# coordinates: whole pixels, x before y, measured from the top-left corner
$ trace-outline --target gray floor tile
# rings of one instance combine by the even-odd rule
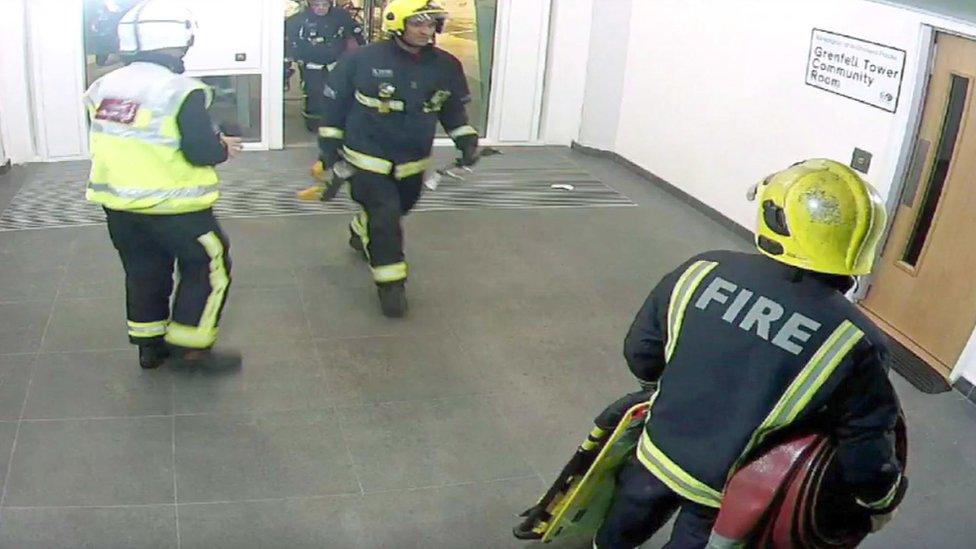
[[[177,547],[176,520],[173,505],[120,508],[81,508],[3,509],[3,525],[0,529],[0,547],[19,548],[71,549],[80,547],[106,549],[157,549]]]
[[[125,302],[123,298],[86,298],[58,300],[54,307],[49,328],[41,346],[41,351],[68,351],[121,349],[130,347],[127,334]]]
[[[32,365],[34,364],[34,354],[26,355],[0,355],[0,420],[18,420],[22,410],[30,377]]]
[[[51,304],[49,300],[40,302],[28,302],[4,304],[0,304],[0,353],[17,353],[34,352],[39,348],[51,311]]]
[[[123,505],[172,503],[174,499],[172,459],[172,418],[130,418],[102,420],[24,422],[21,427],[8,481],[6,504],[13,506]]]
[[[544,488],[536,476],[521,479],[375,494],[281,501],[194,505],[180,505],[180,520],[183,548],[287,547],[292,548],[351,547],[387,548],[524,547],[511,534],[516,514],[533,503]]]
[[[235,266],[242,269],[256,266],[273,267],[292,267],[313,265],[332,262],[343,250],[326,244],[323,234],[338,233],[347,220],[343,221],[342,216],[302,216],[297,217],[251,219],[247,220],[233,219],[221,222],[229,237],[231,244],[230,254]]]
[[[358,471],[366,492],[525,476],[534,473],[509,438],[486,398],[456,398],[442,400],[377,404],[363,407],[341,408],[344,430]]]
[[[569,390],[578,393],[593,391],[589,388],[598,382],[605,385],[615,382],[626,382],[629,390],[636,385],[621,354],[623,335],[617,335],[609,322],[598,316],[579,315],[575,317],[562,316],[533,322],[520,318],[504,323],[494,323],[477,330],[465,330],[462,325],[456,329],[463,357],[483,373],[488,391],[504,391],[514,388],[554,388],[564,393]]]
[[[89,298],[125,298],[125,275],[120,260],[116,259],[95,267],[89,266],[72,266],[60,287],[58,299]]]
[[[411,490],[379,494],[366,494],[365,499],[366,516],[380,517],[385,527],[372,530],[369,546],[377,548],[447,548],[468,547],[495,548],[525,548],[527,544],[514,538],[511,531],[518,521],[516,515],[535,503],[545,488],[537,476],[506,481],[478,483],[432,489]]]
[[[379,516],[368,516],[362,512],[361,496],[355,495],[280,501],[179,505],[182,549],[207,549],[280,548],[303,549],[369,547],[370,532],[381,520]]]
[[[303,291],[313,294],[322,290],[331,291],[349,291],[375,288],[367,265],[364,260],[358,260],[350,247],[347,261],[330,264],[323,264],[301,267],[296,269],[296,278]]]
[[[40,271],[31,271],[23,269],[16,262],[7,264],[0,264],[0,303],[26,301],[45,301],[49,302],[54,299],[58,286],[65,274],[62,269],[57,268]]]
[[[248,346],[271,343],[292,342],[309,339],[308,325],[302,310],[302,303],[299,291],[294,287],[262,291],[240,292],[230,291],[221,322],[220,343],[230,346]]]
[[[487,389],[477,365],[461,354],[459,345],[450,334],[430,335],[378,337],[346,339],[331,339],[317,342],[323,365],[330,379],[335,380],[335,392],[340,404],[428,399],[479,394]]]
[[[406,286],[409,309],[404,319],[387,318],[382,315],[375,287],[368,286],[343,290],[325,289],[304,292],[304,307],[314,336],[336,338],[397,335],[432,334],[447,332],[451,324],[451,311],[445,296],[419,291],[408,281]],[[370,277],[364,266],[363,277]]]
[[[297,285],[294,268],[278,266],[247,265],[241,268],[232,268],[232,274],[233,280],[231,288],[234,293],[253,290],[265,290],[283,288],[291,288]]]
[[[77,237],[74,232],[61,230],[4,231],[0,240],[0,265],[14,265],[23,270],[36,272],[45,271],[53,271],[65,266],[68,262],[73,244]]]
[[[177,365],[172,366],[176,390],[176,412],[182,414],[211,413],[259,412],[304,409],[321,409],[330,407],[334,402],[335,390],[319,360],[313,343],[278,343],[242,348],[244,363],[241,369],[230,372],[213,372],[196,368],[176,369]]]
[[[0,489],[2,489],[4,481],[3,476],[6,474],[17,429],[17,422],[12,422],[4,421],[0,423]],[[5,547],[1,543],[0,547]]]
[[[973,502],[976,497],[976,482],[970,478],[958,480],[951,488],[937,494],[925,495],[914,493],[911,488],[898,512],[886,528],[877,534],[868,537],[860,547],[872,549],[933,547],[952,549],[963,549],[973,547],[976,536],[976,525],[973,520]]]
[[[117,250],[114,248],[106,225],[97,225],[67,229],[78,233],[70,253],[70,260],[68,265],[71,271],[78,268],[102,269],[106,272],[114,272],[120,262]]]
[[[38,354],[24,417],[29,419],[104,417],[155,415],[172,414],[172,380],[168,369],[144,370],[139,367],[137,353],[134,347],[133,350]]]
[[[312,411],[244,415],[178,416],[176,433],[178,494],[179,502],[232,501],[236,500],[352,493],[359,493],[359,488],[340,434],[338,421],[334,413],[327,411]]]

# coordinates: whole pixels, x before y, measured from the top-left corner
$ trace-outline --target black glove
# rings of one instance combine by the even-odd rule
[[[329,169],[337,162],[341,159],[339,151],[342,142],[334,144],[329,143],[330,146],[324,146],[324,144],[320,144],[320,151],[319,160],[322,162],[325,169]],[[319,140],[323,142],[327,140]],[[327,141],[332,141],[331,139]]]
[[[456,162],[459,167],[469,167],[475,165],[481,157],[478,154],[478,136],[473,134],[460,137],[456,140],[456,146],[462,152],[462,157]]]

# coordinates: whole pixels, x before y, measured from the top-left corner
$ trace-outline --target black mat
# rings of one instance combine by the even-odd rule
[[[928,394],[937,394],[950,391],[951,387],[944,377],[911,351],[896,341],[889,338],[889,352],[888,362],[890,367],[897,372],[919,390]]]

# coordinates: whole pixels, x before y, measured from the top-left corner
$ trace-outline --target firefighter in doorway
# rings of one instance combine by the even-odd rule
[[[312,132],[317,132],[322,115],[323,90],[329,73],[344,53],[365,43],[362,26],[345,10],[335,7],[333,0],[310,0],[306,11],[288,21],[286,27],[289,33],[286,37],[286,44],[290,46],[294,58],[300,65],[305,95],[305,106],[304,115],[307,129]]]
[[[402,317],[407,309],[405,286],[408,270],[404,255],[401,218],[413,208],[420,196],[438,120],[463,154],[458,165],[471,166],[477,161],[478,133],[468,122],[465,105],[471,98],[460,60],[433,45],[435,34],[442,31],[448,13],[436,3],[425,0],[392,0],[384,10],[382,27],[389,39],[361,48],[345,57],[331,74],[325,93],[324,119],[319,134],[320,158],[319,171],[332,166],[341,158],[357,170],[350,180],[352,198],[364,208],[350,224],[350,245],[368,258],[384,315]],[[342,178],[329,179],[328,185],[341,184]]]

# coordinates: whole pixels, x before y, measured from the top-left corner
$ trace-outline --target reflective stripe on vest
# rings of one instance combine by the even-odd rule
[[[846,319],[834,331],[820,347],[796,377],[764,420],[752,435],[749,442],[728,475],[734,474],[757,446],[761,445],[767,436],[791,424],[807,406],[821,387],[851,350],[864,336],[863,332]]]
[[[685,471],[665,454],[654,444],[646,428],[641,436],[637,451],[637,456],[640,462],[656,477],[674,491],[685,498],[703,505],[716,508],[720,507],[722,494],[694,477]],[[651,410],[653,410],[653,403],[661,392],[659,388],[650,401]]]
[[[672,290],[668,310],[668,337],[665,349],[665,361],[669,362],[673,354],[678,342],[685,312],[693,294],[706,275],[716,267],[719,263],[708,261],[696,261],[684,272]]]
[[[152,214],[171,214],[202,210],[210,207],[219,197],[218,178],[214,168],[190,165],[179,149],[181,141],[177,117],[188,95],[197,89],[205,92],[207,105],[212,99],[212,93],[206,85],[194,79],[174,74],[161,66],[138,62],[108,74],[94,83],[84,97],[91,121],[90,133],[92,164],[86,198],[111,209]]]

